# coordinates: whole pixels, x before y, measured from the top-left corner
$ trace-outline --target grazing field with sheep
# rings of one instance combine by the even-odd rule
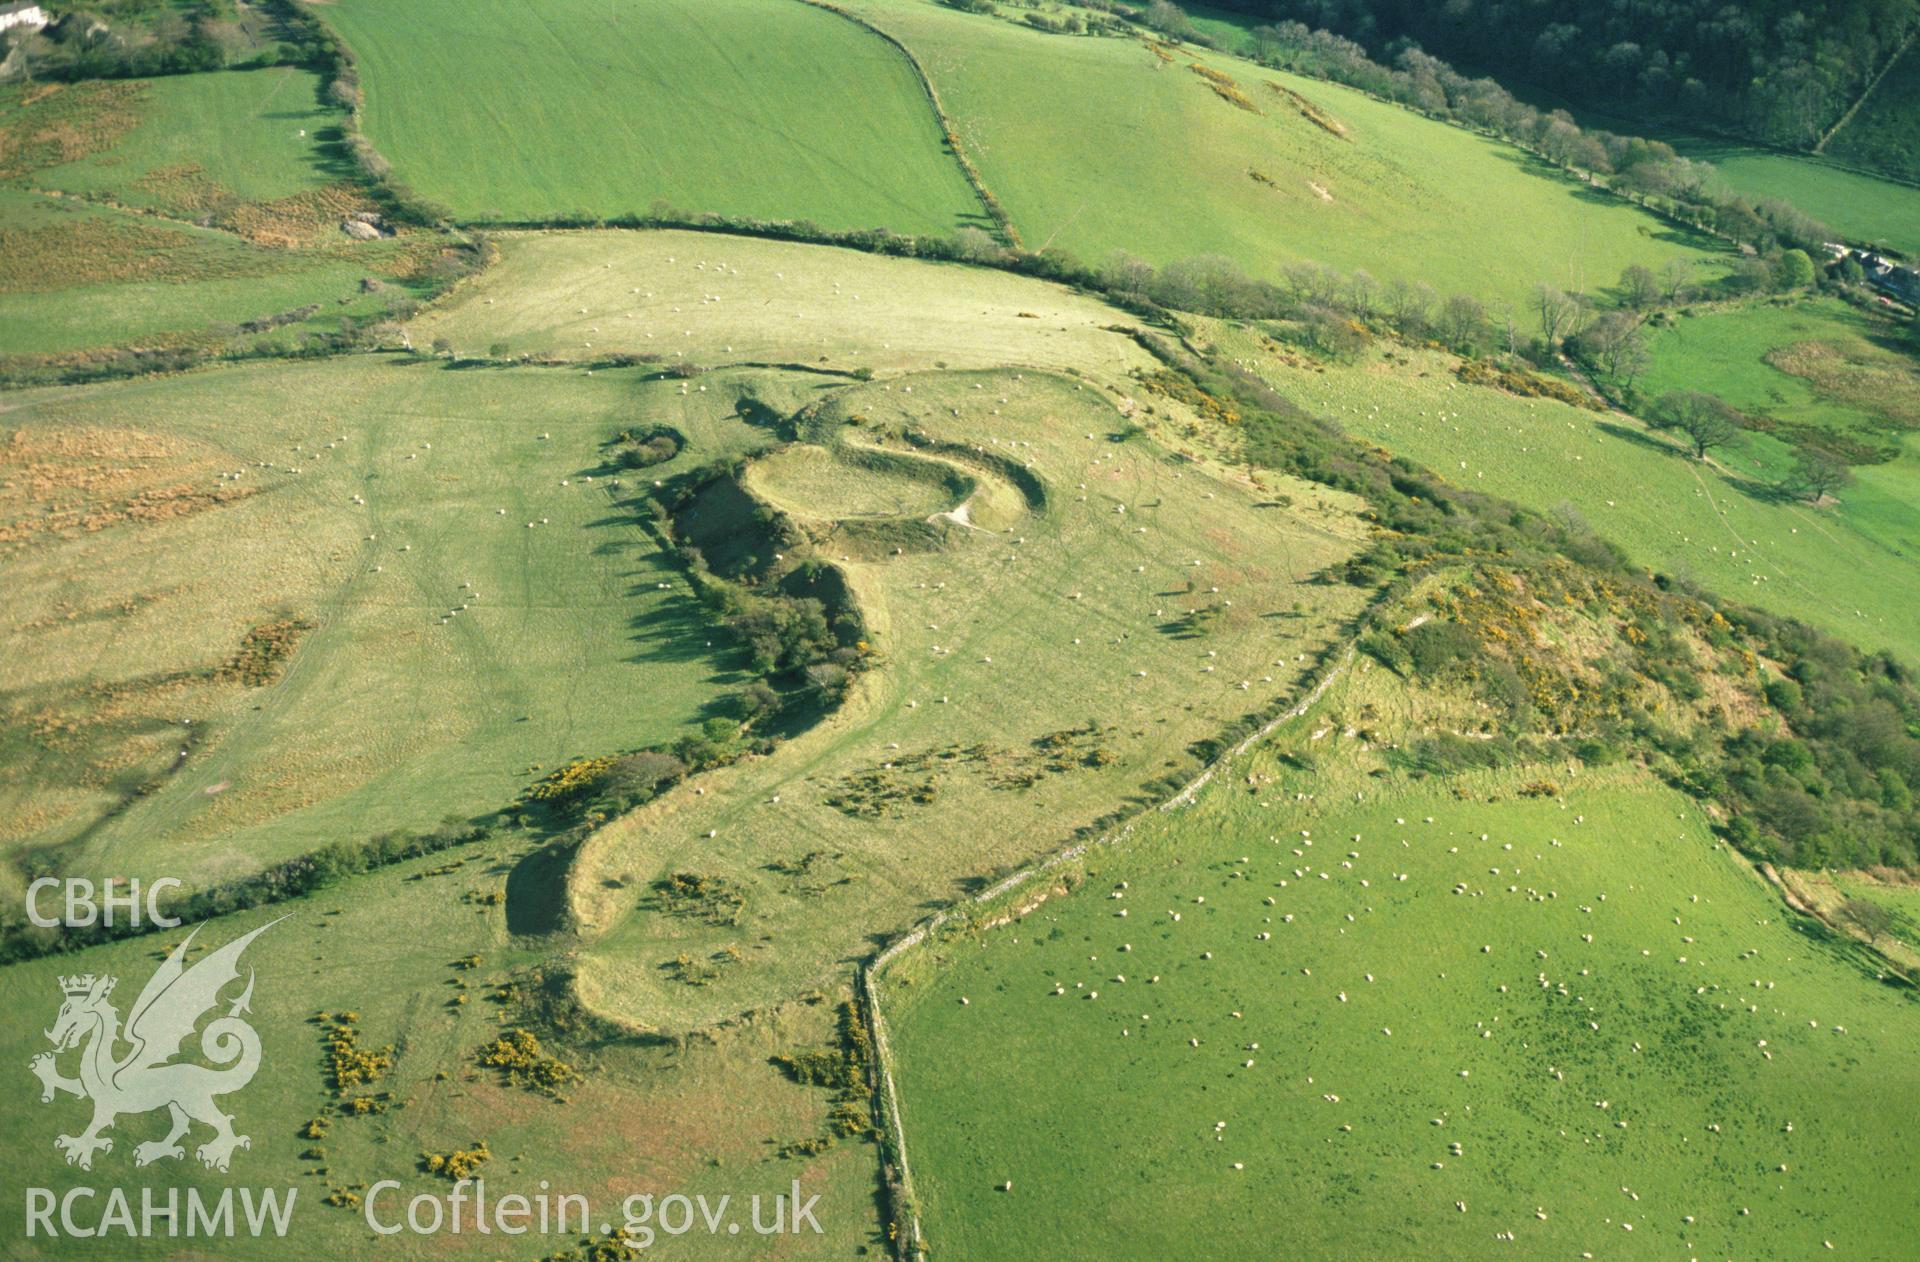
[[[1396,681],[1364,664],[1313,709],[1180,809],[979,909],[882,974],[909,1151],[929,1243],[942,1257],[1007,1257],[1041,1220],[1063,1225],[1048,1247],[1059,1258],[1267,1252],[1282,1214],[1287,1251],[1299,1256],[1481,1258],[1506,1247],[1528,1256],[1824,1256],[1896,1257],[1905,1249],[1902,1141],[1886,1112],[1920,1086],[1910,1054],[1920,1014],[1855,944],[1789,912],[1746,863],[1711,836],[1696,804],[1633,770],[1535,766],[1410,779],[1381,755],[1434,717]]]
[[[408,326],[416,346],[444,338],[456,354],[592,360],[616,354],[653,355],[670,364],[779,363],[838,373],[1029,366],[1113,377],[1154,362],[1132,343],[1106,330],[1129,317],[1087,294],[998,271],[839,249],[681,231],[500,234],[501,262]]]
[[[718,770],[608,824],[582,847],[570,877],[571,910],[591,945],[582,953],[581,992],[596,1007],[657,1028],[684,1029],[827,984],[872,940],[911,923],[917,908],[1046,850],[1199,764],[1192,747],[1243,716],[1285,703],[1364,599],[1361,590],[1315,579],[1358,547],[1367,530],[1347,496],[1272,477],[1258,482],[1174,454],[1134,430],[1112,396],[1068,376],[1008,370],[911,373],[849,388],[798,418],[800,447],[746,469],[732,515],[744,520],[755,502],[776,503],[787,524],[782,554],[754,572],[787,575],[813,564],[837,570],[856,601],[865,629],[854,676],[837,713],[765,756]],[[876,517],[875,488],[851,469],[884,469],[890,481],[915,483],[910,512]],[[719,510],[696,507],[685,530],[714,559],[737,529]],[[724,915],[673,904],[674,883],[727,891]]]
[[[1746,474],[1691,460],[1678,442],[1621,413],[1598,412],[1545,398],[1528,398],[1458,380],[1459,360],[1442,353],[1393,348],[1346,364],[1321,363],[1286,349],[1269,337],[1213,324],[1217,346],[1309,409],[1332,419],[1354,435],[1427,465],[1452,482],[1564,517],[1571,514],[1649,568],[1688,579],[1754,606],[1799,618],[1870,649],[1892,649],[1911,661],[1920,661],[1920,631],[1910,614],[1909,594],[1920,575],[1910,542],[1920,526],[1915,506],[1920,460],[1910,436],[1899,460],[1855,470],[1857,484],[1839,492],[1838,502],[1814,506],[1776,493]]]
[[[341,0],[321,14],[355,50],[366,96],[365,131],[421,197],[444,204],[461,220],[549,220],[577,214],[601,217],[647,212],[658,200],[683,210],[938,234],[984,219],[984,209],[949,153],[925,91],[901,52],[839,16],[789,0],[565,0],[533,7],[507,0]]]
[[[1920,249],[1920,195],[1811,159],[1723,146],[1720,178],[1622,133],[1598,135],[1392,40],[1163,0],[64,0],[9,8],[0,47],[0,1012],[14,1095],[0,1134],[26,1205],[0,1214],[0,1254],[166,1261],[392,1257],[420,1262],[808,1259],[1901,1259],[1914,1253],[1912,1102],[1920,1098],[1920,380],[1897,280],[1823,247],[1826,231]],[[1835,130],[1840,149],[1886,142],[1920,46]],[[1647,96],[1706,91],[1655,45],[1620,44],[1597,67],[1645,60]],[[1790,57],[1753,83],[1773,111],[1816,108]],[[1360,0],[1290,15],[1366,35]],[[1715,179],[1802,203],[1745,206]]]
[[[687,396],[634,370],[453,369],[428,361],[363,358],[231,368],[103,386],[16,393],[8,415],[3,524],[8,586],[4,630],[6,851],[38,853],[73,871],[208,878],[236,875],[324,844],[501,808],[542,771],[578,754],[672,739],[739,676],[739,667],[660,547],[613,507],[621,495],[601,444],[635,422],[669,423],[686,438],[681,464],[738,455],[770,440],[733,410],[742,392],[781,399],[773,374],[715,374],[710,390]]]
[[[1030,248],[1055,247],[1095,262],[1120,249],[1160,265],[1196,255],[1225,256],[1257,276],[1276,280],[1287,260],[1309,259],[1347,271],[1363,267],[1379,281],[1406,280],[1523,309],[1534,285],[1597,289],[1634,262],[1658,269],[1671,258],[1708,263],[1714,255],[1661,220],[1592,193],[1517,150],[1328,83],[1300,78],[1194,48],[1160,49],[1138,40],[1058,37],[922,0],[860,0],[848,6],[912,47],[929,72],[962,143]]]

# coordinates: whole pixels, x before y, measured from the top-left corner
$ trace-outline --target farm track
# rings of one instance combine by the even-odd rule
[[[1845,112],[1820,138],[1810,152],[1823,156],[1827,144],[1852,121],[1859,111],[1872,97],[1883,81],[1904,56],[1909,55],[1920,36],[1920,31],[1909,34],[1907,38],[1870,82],[1860,96]]]

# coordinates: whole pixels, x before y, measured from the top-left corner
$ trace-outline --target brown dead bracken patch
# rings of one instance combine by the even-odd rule
[[[18,547],[39,536],[61,536],[95,532],[120,524],[153,522],[189,515],[235,502],[254,494],[250,487],[217,483],[216,453],[170,438],[137,430],[83,429],[55,431],[15,431],[0,449],[0,547]]]
[[[143,119],[142,104],[148,85],[136,81],[110,80],[64,85],[42,85],[9,91],[0,96],[0,178],[11,179],[52,166],[74,161],[107,150]]]

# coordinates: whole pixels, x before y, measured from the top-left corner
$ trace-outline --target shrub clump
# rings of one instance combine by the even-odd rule
[[[524,1029],[515,1028],[477,1050],[476,1057],[483,1067],[497,1070],[507,1083],[560,1100],[564,1089],[582,1080],[582,1076],[572,1064],[548,1055],[536,1035]]]
[[[422,1171],[442,1177],[454,1182],[472,1178],[492,1156],[487,1144],[483,1139],[468,1149],[462,1150],[457,1149],[445,1154],[428,1152],[422,1152],[419,1164]]]

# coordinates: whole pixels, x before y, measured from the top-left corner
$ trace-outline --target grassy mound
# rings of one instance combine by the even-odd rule
[[[751,465],[750,484],[774,508],[790,515],[838,520],[849,518],[923,518],[958,507],[953,492],[970,493],[973,485],[961,473],[911,459],[880,464],[843,458],[825,447],[800,446],[783,451]]]
[[[942,149],[940,131],[923,86],[899,52],[840,17],[787,0],[650,0],[649,4],[572,0],[532,7],[507,0],[344,1],[323,14],[356,52],[367,95],[365,129],[404,181],[465,219],[537,220],[578,212],[604,216],[645,211],[658,199],[689,210],[811,221],[837,228],[884,226],[907,232],[946,233],[984,213],[957,165]]]
[[[1263,487],[1175,457],[1132,432],[1113,401],[1064,377],[1006,371],[917,374],[850,388],[813,416],[813,433],[861,452],[948,460],[983,486],[1012,489],[983,497],[1000,517],[976,522],[959,510],[896,535],[828,517],[851,506],[835,487],[808,503],[786,562],[819,561],[843,574],[867,627],[869,666],[838,713],[773,752],[708,775],[607,826],[583,847],[570,881],[571,905],[593,942],[584,959],[581,988],[597,1007],[655,1026],[694,1026],[825,983],[869,938],[909,922],[916,906],[1055,844],[1159,780],[1196,765],[1189,748],[1241,716],[1283,700],[1364,597],[1354,588],[1314,585],[1313,577],[1351,552],[1365,532],[1345,497],[1293,484]],[[741,894],[736,913],[715,921],[661,914],[647,891],[676,871],[723,879]]]
[[[1031,910],[1010,925],[953,934],[902,960],[886,987],[910,1150],[931,1245],[944,1256],[988,1258],[1016,1251],[1037,1217],[1076,1224],[1053,1247],[1060,1257],[1267,1251],[1283,1205],[1290,1251],[1305,1257],[1480,1257],[1509,1240],[1529,1256],[1664,1252],[1703,1256],[1819,1256],[1825,1243],[1873,1257],[1899,1253],[1904,1192],[1884,1101],[1914,1087],[1909,1047],[1920,1017],[1852,943],[1786,913],[1771,890],[1708,833],[1695,805],[1634,773],[1529,766],[1416,781],[1382,768],[1382,753],[1438,717],[1416,696],[1365,671],[1279,738],[1289,758],[1260,751],[1185,809],[1060,873],[1076,889],[1028,887],[1008,897]]]
[[[1199,254],[1226,255],[1256,274],[1274,278],[1285,260],[1304,258],[1461,292],[1523,308],[1532,286],[1587,287],[1608,282],[1627,264],[1705,257],[1659,221],[1549,174],[1517,151],[1339,87],[1264,70],[1236,59],[1184,50],[1172,54],[1124,39],[1058,37],[919,0],[866,0],[852,7],[903,39],[927,65],[962,141],[1031,248],[1060,247],[1092,261],[1121,249],[1160,264]]]

